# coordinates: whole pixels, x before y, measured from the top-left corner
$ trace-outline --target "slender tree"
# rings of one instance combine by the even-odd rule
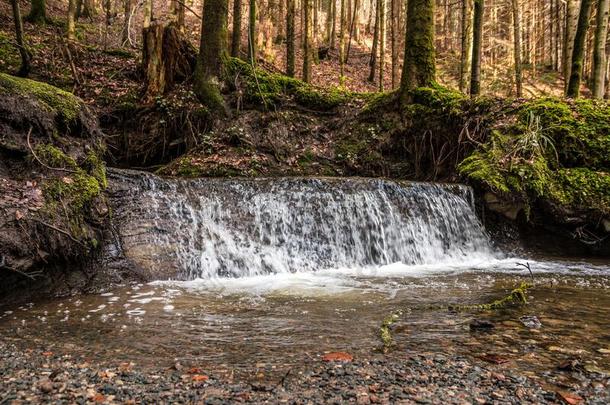
[[[605,79],[607,68],[607,63],[606,44],[608,33],[608,16],[610,0],[598,0],[595,35],[593,51],[593,69],[592,92],[594,98],[603,98],[605,91]]]
[[[312,6],[313,0],[303,0],[304,21],[303,34],[304,32],[303,45],[303,63],[302,78],[304,82],[311,82],[312,56]]]
[[[373,43],[372,43],[370,60],[369,61],[370,71],[368,79],[371,83],[375,81],[377,64],[377,58],[379,39],[380,26],[379,21],[379,17],[381,0],[375,0],[375,20],[373,32]]]
[[[11,0],[15,30],[17,46],[18,46],[21,58],[21,65],[17,75],[21,77],[27,77],[30,71],[30,61],[31,57],[25,45],[24,41],[23,28],[23,24],[19,4],[19,0]]]
[[[340,22],[339,45],[339,52],[340,74],[339,81],[341,86],[344,83],[345,75],[344,67],[345,63],[345,21],[346,13],[345,0],[341,0],[340,7]]]
[[[386,5],[385,0],[380,0],[379,21],[379,87],[378,85],[379,91],[384,91],[384,78],[385,56],[386,30],[386,20],[385,13]]]
[[[580,93],[580,89],[585,52],[585,46],[591,11],[593,0],[582,0],[578,21],[577,28],[574,39],[574,46],[572,56],[572,64],[568,86],[566,92],[567,97],[577,98]]]
[[[398,76],[398,67],[399,49],[398,44],[399,32],[400,0],[390,0],[390,35],[391,57],[391,70],[392,88],[396,87],[399,79]]]
[[[480,94],[481,68],[482,44],[484,8],[484,0],[474,0],[473,27],[473,49],[471,73],[470,95],[475,96]]]
[[[242,12],[242,0],[234,0],[233,6],[233,22],[232,31],[231,52],[231,56],[235,57],[239,57],[240,52],[241,38]]]
[[[286,74],[291,77],[294,77],[295,73],[295,0],[287,0],[286,27]]]
[[[434,34],[434,18],[435,0],[408,0],[407,5],[407,15],[404,59],[400,90],[400,98],[402,103],[406,103],[410,101],[410,91],[417,87],[434,85],[436,72],[435,61]]]
[[[26,21],[33,23],[46,23],[47,19],[46,14],[46,0],[31,0],[31,8],[29,13],[27,17],[26,16]]]
[[[256,65],[257,52],[256,35],[256,27],[257,11],[256,0],[250,0],[249,4],[249,8],[248,43],[248,59],[253,66]]]
[[[514,55],[515,75],[516,93],[518,97],[522,97],[522,77],[521,54],[521,21],[519,0],[512,0],[513,17],[514,39]]]
[[[76,7],[76,0],[68,0],[67,21],[66,35],[69,40],[75,40],[75,29]]]
[[[143,0],[143,28],[147,28],[150,27],[152,21],[153,9],[153,0]]]
[[[461,46],[460,69],[460,78],[459,87],[460,91],[467,93],[468,79],[470,69],[472,53],[472,20],[473,0],[462,0],[461,21]]]
[[[578,23],[579,7],[580,0],[566,0],[565,6],[566,8],[566,13],[564,33],[563,73],[565,85],[565,90],[567,91],[572,65],[572,57],[574,46],[574,39]]]
[[[223,75],[224,67],[228,53],[226,41],[227,35],[228,5],[228,0],[205,0],[203,4],[200,50],[197,60],[194,76],[194,90],[200,101],[213,110],[217,111],[221,111],[225,108],[224,101],[220,92],[220,87]]]

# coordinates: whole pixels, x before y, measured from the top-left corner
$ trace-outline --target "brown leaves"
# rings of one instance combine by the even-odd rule
[[[210,378],[206,375],[196,374],[192,376],[191,380],[194,382],[203,382],[208,380]]]
[[[481,359],[494,364],[501,364],[506,363],[510,361],[508,358],[500,356],[501,355],[491,354],[486,354],[482,356],[480,356]]]
[[[330,362],[335,361],[346,362],[350,362],[353,360],[353,356],[348,353],[344,352],[332,352],[326,354],[322,357],[323,361]]]
[[[578,395],[576,394],[564,391],[558,391],[557,394],[561,400],[562,399],[565,403],[572,405],[576,405],[579,404],[584,401],[584,399]]]

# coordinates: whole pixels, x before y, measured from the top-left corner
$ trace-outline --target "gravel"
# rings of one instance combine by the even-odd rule
[[[436,353],[409,354],[396,352],[385,355],[373,353],[367,358],[357,358],[350,362],[326,362],[314,358],[298,366],[272,372],[252,366],[251,370],[242,370],[239,378],[230,373],[177,364],[167,368],[140,368],[132,363],[102,364],[92,363],[75,356],[18,348],[12,344],[0,342],[0,404],[11,403],[178,403],[193,402],[211,404],[234,402],[259,403],[415,403],[423,404],[508,403],[556,403],[567,397],[578,402],[581,397],[586,403],[605,404],[610,402],[609,378],[599,374],[585,375],[580,372],[573,372],[574,385],[548,389],[553,373],[543,381],[516,373],[508,367],[487,363],[474,359]]]

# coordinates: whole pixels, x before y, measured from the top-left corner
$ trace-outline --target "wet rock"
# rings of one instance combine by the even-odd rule
[[[523,316],[519,318],[519,319],[524,326],[531,329],[539,329],[542,325],[542,324],[539,319],[535,316]]]
[[[494,328],[495,328],[495,324],[488,320],[484,320],[476,319],[469,324],[470,330],[490,330]]]

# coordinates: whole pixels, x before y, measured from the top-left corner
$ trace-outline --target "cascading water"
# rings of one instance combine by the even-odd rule
[[[320,179],[298,178],[270,179],[231,179],[167,180],[148,175],[124,188],[118,195],[134,200],[139,209],[122,218],[119,213],[118,223],[128,222],[129,233],[122,235],[123,244],[139,255],[147,267],[156,267],[155,274],[161,274],[166,268],[169,277],[184,279],[251,276],[274,273],[311,272],[324,269],[369,267],[401,262],[408,265],[444,263],[456,264],[467,260],[491,258],[492,252],[489,242],[473,210],[471,190],[467,186],[400,182],[372,179]]]

